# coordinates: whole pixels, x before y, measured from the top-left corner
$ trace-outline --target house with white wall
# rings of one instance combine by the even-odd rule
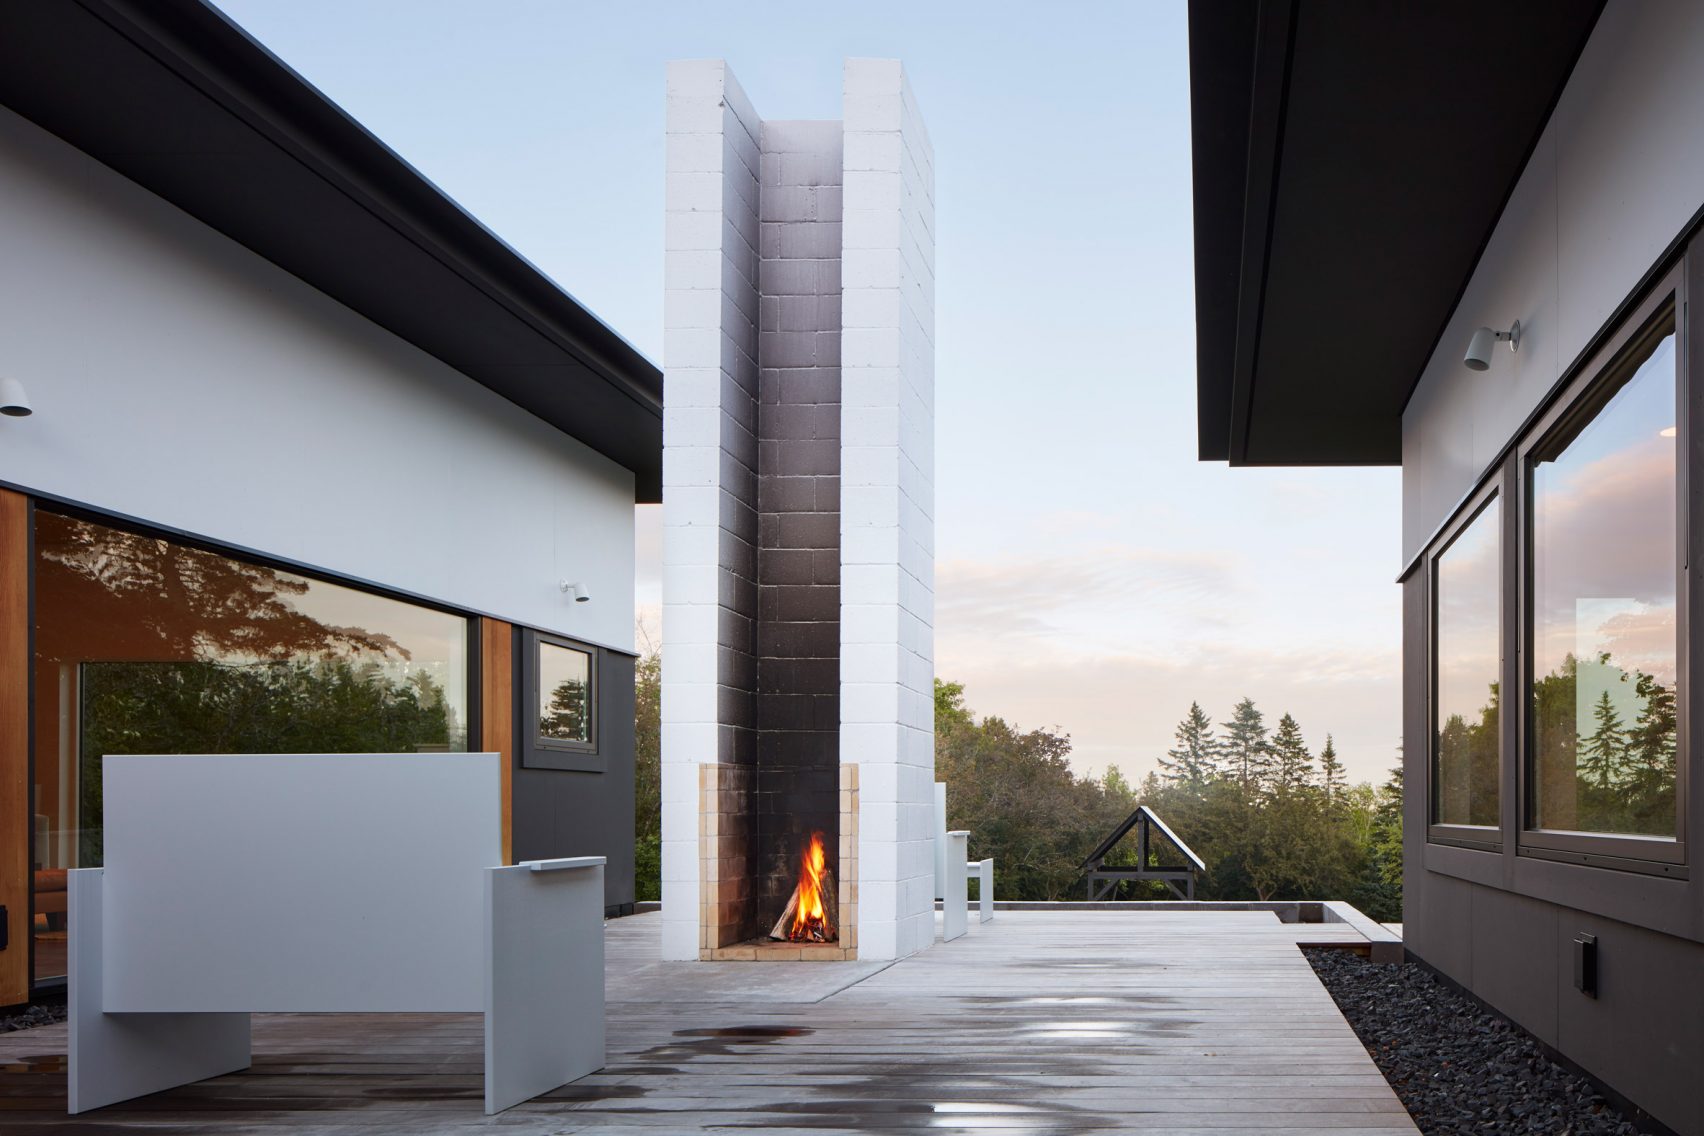
[[[505,755],[502,821],[506,859],[605,854],[609,911],[633,905],[634,507],[661,496],[662,374],[633,347],[209,4],[26,0],[0,10],[0,394],[8,416],[0,418],[0,1005],[19,1003],[65,974],[65,871],[101,864],[100,760],[108,753],[494,751]]]
[[[1200,458],[1240,465],[1401,465],[1402,547],[1390,550],[1403,601],[1404,933],[1409,955],[1480,998],[1660,1127],[1704,1134],[1704,870],[1694,864],[1704,820],[1704,737],[1691,731],[1691,712],[1704,704],[1704,608],[1700,572],[1704,461],[1704,319],[1695,290],[1704,287],[1704,10],[1695,4],[1629,0],[1453,5],[1218,4],[1190,7]]]

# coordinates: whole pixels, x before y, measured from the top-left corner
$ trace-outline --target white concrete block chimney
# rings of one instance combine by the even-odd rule
[[[746,958],[776,916],[800,842],[822,832],[838,879],[842,928],[838,943],[815,948],[865,959],[903,958],[933,941],[933,168],[928,133],[897,61],[847,60],[842,122],[761,121],[723,61],[678,62],[669,66],[666,231],[663,701],[663,951],[665,959]]]

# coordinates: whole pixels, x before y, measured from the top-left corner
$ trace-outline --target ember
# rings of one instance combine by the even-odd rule
[[[785,909],[768,936],[773,940],[826,943],[836,941],[836,889],[833,874],[827,867],[821,831],[813,835],[803,855],[798,882]]]

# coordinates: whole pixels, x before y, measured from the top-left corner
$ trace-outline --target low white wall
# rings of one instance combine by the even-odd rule
[[[25,420],[0,419],[0,480],[485,613],[625,649],[634,645],[633,474],[235,243],[8,110],[0,111],[0,369],[25,383],[37,413]],[[592,602],[573,604],[558,591],[563,578],[586,582]]]
[[[1704,148],[1695,143],[1704,112],[1704,6],[1672,0],[1610,0],[1403,417],[1403,562],[1413,558],[1535,407],[1704,202]],[[1499,345],[1488,373],[1469,372],[1461,362],[1473,329],[1484,324],[1505,329],[1518,318],[1524,334],[1517,354]],[[1513,144],[1513,140],[1486,139],[1486,145]]]

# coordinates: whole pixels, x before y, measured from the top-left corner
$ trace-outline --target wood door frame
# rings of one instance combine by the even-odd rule
[[[33,945],[33,898],[31,893],[30,848],[33,820],[30,805],[31,764],[30,739],[31,630],[30,623],[31,542],[30,499],[23,494],[0,487],[0,904],[6,908],[6,949],[0,951],[0,1006],[21,1004],[30,1000]]]

